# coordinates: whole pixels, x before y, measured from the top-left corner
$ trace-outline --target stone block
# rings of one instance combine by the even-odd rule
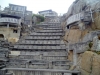
[[[80,69],[81,73],[81,75],[90,75],[90,73],[82,69]]]
[[[92,71],[91,75],[100,75],[100,56],[98,55],[97,55],[93,57],[92,67]]]
[[[93,56],[96,54],[94,53],[89,51],[85,51],[87,52],[83,53],[81,62],[80,66],[82,67],[80,68],[88,72],[89,73],[90,73],[92,69],[91,70]]]

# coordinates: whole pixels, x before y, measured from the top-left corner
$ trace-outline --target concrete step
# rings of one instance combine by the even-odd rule
[[[31,41],[33,40],[24,40],[19,43],[16,44],[23,45],[41,45],[39,46],[43,45],[41,46],[46,45],[64,45],[64,42],[59,40],[52,40],[54,41],[50,40],[37,40]]]
[[[66,50],[66,47],[64,46],[39,46],[27,45],[14,45],[14,49],[21,50],[52,50],[50,51],[55,50]]]
[[[62,30],[62,28],[43,28],[43,30]]]
[[[34,74],[34,75],[81,75],[80,71],[72,71],[72,70],[59,70],[59,69],[30,69],[30,68],[4,68],[3,70],[4,70],[3,72],[0,72],[3,73],[4,72],[5,74],[7,70],[8,72],[12,72],[14,75],[18,75],[18,74],[25,75],[25,74],[31,75]],[[5,72],[4,71],[5,71]]]
[[[64,35],[64,33],[31,33],[30,36],[60,36]]]
[[[61,56],[57,55],[55,56],[54,54],[53,56],[51,55],[46,56],[48,55],[44,56],[46,55],[18,55],[20,56],[16,56],[16,60],[17,59],[30,59],[31,60],[32,59],[37,60],[35,59],[42,60],[50,61],[55,60],[67,60],[67,55],[61,55],[63,56],[59,55]],[[14,55],[10,55],[10,58],[15,58],[15,57]]]
[[[66,60],[62,61],[64,60],[56,61],[57,60],[53,61],[40,60],[36,60],[23,59],[25,60],[18,59],[10,59],[10,61],[7,65],[7,67],[15,68],[13,67],[20,68],[26,68],[26,67],[30,68],[39,69],[39,68],[44,69],[58,69],[56,68],[60,69],[64,69],[68,70],[70,68],[70,64],[68,64],[68,61],[64,61]],[[25,61],[26,60],[27,60],[26,63]],[[12,60],[17,60],[15,61]],[[28,61],[28,60],[29,60],[30,61]],[[12,61],[13,61],[13,62],[12,63]],[[23,62],[24,61],[24,64]]]
[[[61,30],[41,30],[36,32],[41,33],[46,33],[44,32],[49,33],[58,33],[56,32],[60,33],[64,31]]]
[[[38,25],[34,27],[49,27],[47,28],[52,27],[60,28],[62,26],[60,25]]]
[[[28,36],[24,39],[27,40],[60,40],[60,36],[40,36],[42,37],[38,36]]]

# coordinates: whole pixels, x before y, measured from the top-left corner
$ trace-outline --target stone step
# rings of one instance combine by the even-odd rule
[[[43,28],[43,30],[62,30],[62,28]]]
[[[28,36],[24,39],[27,40],[60,40],[60,36],[40,36],[42,37],[38,36]]]
[[[16,61],[14,61],[13,62],[11,61],[7,64],[7,67],[13,67],[13,68],[16,67],[16,68],[25,68],[28,67],[28,68],[34,68],[34,69],[38,69],[41,68],[41,69],[49,69],[50,67],[51,69],[56,69],[58,67],[58,69],[69,69],[70,68],[70,64],[69,65],[67,61],[63,61],[62,59],[61,61],[56,61],[56,60],[55,61],[56,61],[56,63],[54,61],[45,61],[45,60],[31,60],[27,62],[27,61],[23,63],[23,60],[20,60],[20,59],[18,60],[17,58]],[[13,59],[10,59],[10,60],[13,60]],[[28,60],[27,58],[26,60]],[[25,58],[24,61],[25,61]],[[15,59],[14,60],[15,60]],[[66,64],[67,63],[67,64]]]
[[[14,49],[21,50],[52,50],[50,51],[55,50],[66,50],[66,47],[64,46],[39,46],[27,45],[16,45],[15,44]]]
[[[41,25],[37,25],[37,27],[46,26],[46,27],[51,26],[60,27],[62,25],[50,24],[43,24]]]
[[[60,26],[60,24],[56,23],[47,23],[45,24],[37,24],[37,26],[45,26],[43,25],[49,26],[53,25],[54,26]]]
[[[16,44],[23,45],[64,45],[64,42],[59,40],[52,40],[54,41],[50,40],[33,40],[35,41],[31,40],[24,40]]]
[[[50,55],[46,56],[48,55],[44,56],[46,55],[18,55],[20,56],[16,56],[16,60],[17,59],[31,59],[29,60],[33,59],[36,60],[36,59],[40,60],[44,60],[48,61],[51,60],[49,61],[56,60],[67,60],[67,55],[61,55],[63,56],[59,55],[61,56],[57,55],[52,55],[54,56]],[[14,55],[10,55],[10,58],[15,58],[15,57]]]
[[[58,32],[59,33],[64,31],[61,30],[41,30],[36,32],[40,33],[44,33],[42,32],[51,33],[54,32],[52,33],[57,33]]]
[[[5,62],[6,61],[7,63],[8,59],[7,57],[2,57],[1,56],[0,61]]]
[[[51,56],[55,56],[53,55],[57,56],[60,55],[58,56],[63,56],[63,55],[67,56],[67,52],[65,51],[49,51],[51,52],[47,51],[49,52],[45,51],[21,51],[20,54],[23,55],[39,55],[48,56],[46,55]]]
[[[33,75],[31,74],[36,75],[81,75],[80,71],[72,70],[66,70],[52,69],[38,69],[24,68],[4,68],[3,70],[5,71],[1,72],[3,71],[0,72],[4,74],[3,72],[6,71],[7,71],[9,72],[7,73],[12,72],[14,75],[22,74],[21,75],[29,74],[27,75]],[[9,74],[13,75],[11,73]]]
[[[30,36],[60,36],[64,35],[64,33],[31,33]]]
[[[46,25],[42,24],[44,25],[37,25],[37,27],[45,26],[49,27],[47,26],[50,26],[60,27],[62,25],[50,24],[44,24]]]

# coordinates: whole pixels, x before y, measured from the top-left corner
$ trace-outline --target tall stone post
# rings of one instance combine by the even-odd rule
[[[26,64],[26,68],[29,68],[29,61],[27,61]]]
[[[7,37],[8,39],[10,34],[9,31],[9,22],[7,25],[7,31],[8,35]]]
[[[53,67],[53,63],[51,62],[49,62],[49,69],[52,69]]]
[[[76,52],[77,48],[77,46],[75,46],[73,53],[73,65],[76,66],[77,64],[77,57],[78,57]]]

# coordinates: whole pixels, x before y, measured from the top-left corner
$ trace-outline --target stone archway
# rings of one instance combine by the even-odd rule
[[[4,40],[4,35],[2,34],[0,34],[0,40]]]

